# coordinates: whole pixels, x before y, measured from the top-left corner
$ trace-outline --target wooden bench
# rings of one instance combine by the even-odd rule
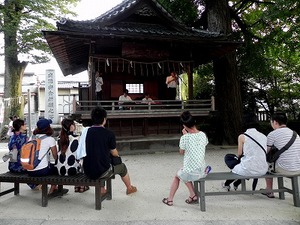
[[[279,192],[279,199],[285,199],[284,192],[287,192],[293,195],[293,199],[295,207],[300,207],[299,187],[298,180],[298,175],[292,176],[288,176],[276,174],[267,174],[259,177],[255,176],[246,176],[248,177],[238,175],[230,172],[217,172],[215,173],[210,173],[204,178],[194,181],[194,185],[195,193],[198,195],[200,208],[201,211],[206,211],[206,205],[205,200],[206,196],[221,195],[228,195],[247,194],[262,193],[266,193],[266,190],[252,190],[254,189],[248,190],[246,188],[246,180],[250,179],[273,178],[277,178],[278,184],[278,189],[272,189],[272,192]],[[213,192],[206,192],[205,187],[205,182],[209,181],[224,180],[235,180],[238,179],[242,180],[241,186],[241,190],[233,191],[227,191],[221,190]],[[283,178],[285,177],[291,179],[291,189],[284,187]]]
[[[29,183],[33,184],[42,185],[42,207],[46,207],[48,204],[48,184],[58,185],[61,191],[64,185],[85,186],[95,186],[95,209],[100,211],[101,207],[101,202],[106,199],[111,201],[112,197],[112,186],[111,179],[115,178],[112,171],[105,177],[103,177],[96,180],[92,180],[88,178],[83,174],[79,174],[72,176],[63,176],[55,175],[39,177],[31,177],[26,174],[20,174],[8,172],[6,173],[0,174],[0,183],[5,182],[14,183],[14,187],[10,189],[0,192],[0,197],[9,193],[14,192],[14,195],[19,195],[20,189],[20,183]],[[105,187],[107,191],[105,194],[101,194],[101,187]]]

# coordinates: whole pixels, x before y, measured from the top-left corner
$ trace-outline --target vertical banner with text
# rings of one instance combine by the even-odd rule
[[[46,70],[45,83],[45,118],[50,119],[51,119],[53,123],[58,123],[58,98],[58,93],[57,82],[54,70]]]

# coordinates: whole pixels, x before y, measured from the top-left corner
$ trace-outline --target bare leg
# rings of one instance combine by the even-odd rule
[[[131,187],[131,183],[130,178],[128,173],[123,177],[121,177],[121,178],[123,182],[127,188],[128,189],[132,188]]]
[[[170,191],[168,199],[169,201],[173,201],[174,196],[176,192],[177,191],[179,186],[180,180],[177,176],[175,176],[171,185]]]
[[[194,187],[192,182],[186,182],[185,184],[187,187],[189,191],[189,197],[193,199],[195,196],[196,195],[194,191]]]
[[[272,190],[273,186],[273,178],[266,178],[266,189],[268,190]]]
[[[123,182],[127,188],[126,193],[128,195],[136,192],[137,190],[137,188],[136,187],[131,185],[131,183],[130,178],[128,173],[123,177],[121,177],[121,178]]]

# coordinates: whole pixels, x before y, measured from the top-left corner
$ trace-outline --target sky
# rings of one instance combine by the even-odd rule
[[[78,5],[72,10],[78,14],[78,16],[70,19],[77,20],[86,20],[93,19],[99,16],[112,8],[122,2],[122,0],[81,0],[78,4]],[[86,71],[74,76],[68,75],[70,76],[65,77],[63,76],[61,71],[54,57],[52,57],[50,62],[45,64],[33,65],[29,64],[26,69],[25,71],[26,73],[33,72],[38,75],[43,74],[45,74],[46,69],[54,69],[57,76],[60,80],[67,80],[70,78],[73,80],[77,80],[77,77],[81,79],[87,80],[87,73]],[[3,67],[4,65],[4,58],[1,58],[0,66]],[[4,72],[4,68],[0,68],[0,72],[2,73]]]

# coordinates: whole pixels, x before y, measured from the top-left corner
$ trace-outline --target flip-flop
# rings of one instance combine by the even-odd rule
[[[263,195],[267,196],[269,198],[275,198],[274,193],[273,192],[270,192],[266,193],[260,193]],[[266,190],[264,189],[259,189],[262,190]]]
[[[169,206],[173,206],[173,201],[169,201],[168,198],[163,198],[162,202],[167,205]]]
[[[79,190],[79,193],[82,193],[89,190],[89,186],[81,186]]]

